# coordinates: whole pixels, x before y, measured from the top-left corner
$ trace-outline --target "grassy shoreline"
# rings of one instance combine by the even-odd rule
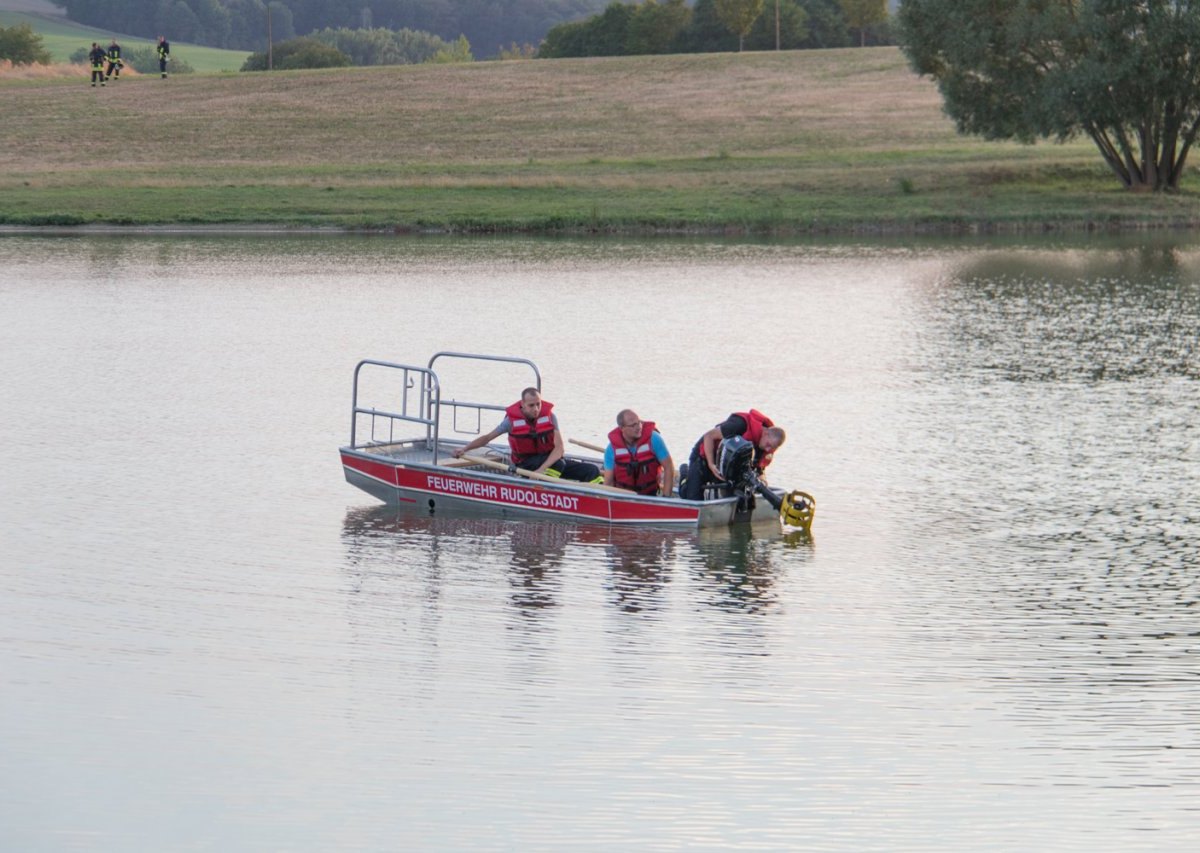
[[[196,226],[420,232],[684,234],[957,233],[1196,227],[1200,222],[1200,199],[1185,176],[1184,191],[1173,195],[1129,194],[1106,170],[1089,142],[1028,146],[958,137],[931,82],[914,77],[895,48],[875,49],[485,63],[131,79],[97,90],[75,81],[0,82],[0,164],[0,224],[11,227]]]

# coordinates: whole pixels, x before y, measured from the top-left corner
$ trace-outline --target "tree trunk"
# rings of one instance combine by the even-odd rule
[[[1139,141],[1141,149],[1141,157],[1140,170],[1142,186],[1134,188],[1143,191],[1147,189],[1158,190],[1158,141],[1149,122],[1145,122],[1139,129]]]
[[[1138,127],[1136,134],[1139,151],[1135,152],[1131,139],[1119,128],[1104,129],[1093,125],[1084,127],[1084,131],[1093,141],[1107,165],[1126,188],[1134,192],[1177,191],[1180,185],[1187,156],[1200,128],[1200,119],[1185,131],[1181,136],[1171,132],[1165,139],[1158,140],[1149,126]]]

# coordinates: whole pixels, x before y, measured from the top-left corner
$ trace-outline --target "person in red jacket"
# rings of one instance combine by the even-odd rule
[[[773,455],[785,441],[786,435],[783,429],[775,425],[771,419],[755,409],[744,412],[733,413],[725,420],[703,434],[692,450],[687,471],[680,493],[681,497],[690,500],[703,500],[705,486],[724,480],[718,468],[719,446],[723,440],[741,435],[754,446],[754,466],[760,476],[773,459]]]
[[[600,479],[600,470],[593,464],[564,458],[564,442],[551,402],[543,400],[537,387],[523,389],[521,399],[507,407],[504,418],[495,429],[474,439],[462,448],[451,451],[455,457],[459,457],[507,433],[512,464],[538,474],[557,475],[565,479],[589,482]]]
[[[674,483],[674,464],[664,441],[653,421],[642,421],[632,409],[624,409],[616,416],[617,427],[608,434],[609,444],[605,451],[603,475],[605,485],[622,487],[645,495],[671,495]]]

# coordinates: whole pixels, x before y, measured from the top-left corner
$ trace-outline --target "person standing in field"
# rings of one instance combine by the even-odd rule
[[[109,45],[107,52],[107,56],[108,64],[106,72],[106,79],[119,78],[120,71],[123,66],[123,62],[121,58],[121,47],[114,38]]]
[[[167,76],[166,66],[169,60],[170,48],[169,42],[160,34],[156,50],[159,61],[161,77],[166,80]]]
[[[94,88],[99,80],[100,86],[105,86],[106,77],[104,71],[104,66],[107,56],[105,50],[101,48],[94,41],[89,56],[92,71],[91,80],[91,84]]]

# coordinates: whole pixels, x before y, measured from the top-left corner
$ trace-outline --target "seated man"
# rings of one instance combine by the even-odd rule
[[[624,409],[616,416],[617,427],[608,434],[609,444],[605,451],[603,477],[604,484],[628,489],[644,495],[659,494],[661,477],[661,494],[671,496],[674,482],[674,463],[661,436],[653,422],[643,422],[632,409]]]
[[[733,413],[726,420],[704,433],[692,449],[686,476],[679,496],[689,500],[703,500],[705,485],[724,480],[717,466],[719,445],[725,439],[740,435],[754,445],[754,466],[760,477],[773,458],[773,454],[785,441],[786,435],[783,429],[774,425],[770,418],[755,409],[751,409],[747,412]]]
[[[522,392],[521,399],[508,407],[500,424],[490,433],[476,437],[464,447],[453,451],[453,456],[460,457],[474,449],[487,444],[507,432],[512,465],[540,474],[557,475],[565,479],[589,482],[599,479],[599,469],[593,464],[565,459],[563,438],[551,402],[543,400],[537,388],[529,387]]]

